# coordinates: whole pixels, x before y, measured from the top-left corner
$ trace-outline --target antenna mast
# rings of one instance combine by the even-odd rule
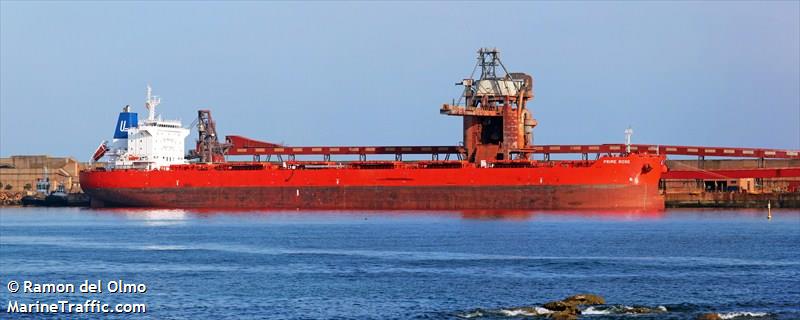
[[[152,95],[152,89],[150,85],[148,83],[147,88],[147,99],[145,105],[145,106],[148,110],[148,120],[150,121],[154,121],[155,119],[155,110],[156,106],[160,104],[160,97]]]
[[[633,130],[630,126],[624,131],[625,135],[626,153],[630,154],[629,153],[631,152],[631,137],[633,134]]]

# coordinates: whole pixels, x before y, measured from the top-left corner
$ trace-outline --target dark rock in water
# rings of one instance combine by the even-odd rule
[[[561,317],[565,317],[570,314],[574,319],[581,313],[577,306],[584,305],[596,305],[605,304],[605,299],[601,296],[590,294],[580,294],[565,298],[564,300],[558,301],[552,301],[544,304],[543,307],[556,313],[551,314],[551,318]],[[563,318],[566,319],[573,319],[571,318]]]
[[[560,320],[577,320],[581,312],[578,306],[605,304],[604,298],[596,295],[588,294],[578,294],[559,301],[553,301],[545,303],[542,307],[533,307],[529,306],[521,307],[507,308],[496,310],[491,310],[486,313],[479,309],[467,313],[456,315],[463,318],[482,317],[486,314],[502,315],[508,317],[525,317],[544,318]],[[646,308],[642,307],[640,313],[646,313]]]
[[[699,320],[722,320],[721,316],[719,314],[715,313],[705,313],[707,314],[702,314],[697,317],[696,319]]]
[[[551,319],[560,320],[576,320],[578,319],[577,314],[567,311],[562,311],[560,312],[555,312],[549,315],[550,320]]]
[[[563,301],[553,301],[546,303],[542,306],[548,310],[560,312],[568,311],[572,313],[577,313],[577,304],[567,303]]]
[[[591,294],[578,294],[580,295],[575,295],[567,298],[561,301],[569,304],[580,305],[600,305],[606,303],[604,298],[600,296]]]

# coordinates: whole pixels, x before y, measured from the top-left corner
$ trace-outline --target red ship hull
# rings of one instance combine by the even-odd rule
[[[395,164],[394,168],[313,168],[308,167],[286,168],[261,163],[245,165],[195,165],[173,166],[168,170],[142,171],[135,170],[85,171],[80,175],[82,189],[91,196],[94,205],[101,206],[187,208],[335,209],[467,210],[472,209],[614,209],[659,210],[664,209],[664,200],[658,189],[658,182],[665,169],[662,156],[631,155],[624,157],[605,157],[593,162],[525,162],[526,166],[508,165],[502,167],[482,168],[467,164],[457,168],[425,167],[412,164]]]

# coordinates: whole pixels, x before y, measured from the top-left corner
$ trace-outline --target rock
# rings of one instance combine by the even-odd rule
[[[719,314],[715,313],[706,313],[700,315],[695,319],[700,320],[722,320],[722,319]]]
[[[562,301],[569,304],[582,305],[600,305],[605,304],[605,299],[600,296],[592,294],[578,294],[580,295],[575,295],[567,298]]]
[[[558,301],[552,301],[544,304],[543,307],[552,311],[576,315],[580,314],[580,310],[578,310],[578,306],[583,305],[596,305],[605,304],[605,299],[601,296],[590,294],[580,294],[565,298],[564,300]]]
[[[567,311],[571,313],[577,313],[577,304],[568,303],[563,301],[553,301],[546,303],[542,306],[545,308],[552,311],[561,312]]]
[[[663,307],[654,308],[643,306],[633,306],[631,307],[624,307],[624,309],[623,313],[630,314],[642,314],[659,313],[663,313],[667,310]]]
[[[636,314],[641,314],[652,313],[656,311],[654,310],[649,308],[643,307],[633,307],[627,310],[626,311],[626,312]]]
[[[548,318],[556,320],[576,320],[578,319],[577,314],[566,311],[562,311],[560,312],[555,312],[549,315]]]

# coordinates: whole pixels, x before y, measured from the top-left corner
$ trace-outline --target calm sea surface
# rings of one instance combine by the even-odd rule
[[[735,319],[800,319],[800,211],[774,210],[771,222],[766,219],[766,210],[671,210],[655,214],[545,212],[515,213],[301,212],[197,212],[174,210],[118,210],[2,208],[0,212],[0,319],[65,318],[65,314],[6,314],[9,303],[55,303],[61,299],[80,304],[95,299],[104,303],[145,303],[147,313],[115,315],[71,315],[67,318],[204,319],[239,318],[298,319],[426,319],[455,318],[500,319],[519,315],[517,307],[535,306],[578,293],[595,293],[605,297],[608,305],[585,310],[582,319],[691,319],[702,313],[713,312]],[[75,284],[74,293],[10,293],[9,281]],[[111,293],[108,284],[144,284],[146,293]],[[104,293],[80,293],[79,286],[85,281],[101,282]],[[629,306],[642,306],[663,312],[649,315],[631,315],[624,312]]]

